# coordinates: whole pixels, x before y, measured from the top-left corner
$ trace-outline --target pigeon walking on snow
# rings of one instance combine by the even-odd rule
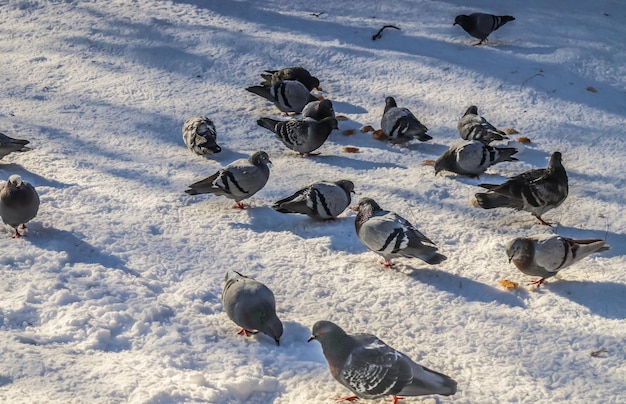
[[[460,119],[457,125],[458,132],[463,140],[477,140],[487,144],[504,139],[508,139],[506,133],[496,128],[483,117],[478,114],[477,106],[473,105],[467,109],[465,113]]]
[[[385,135],[389,137],[392,142],[399,143],[405,143],[415,138],[421,141],[427,141],[433,138],[427,134],[428,128],[424,125],[413,115],[409,109],[402,107],[398,107],[394,97],[386,97],[385,102],[385,107],[383,115],[381,119],[381,128]]]
[[[484,173],[488,167],[501,162],[512,161],[518,161],[516,158],[512,157],[518,150],[514,148],[498,147],[493,147],[478,141],[474,140],[470,141],[459,142],[452,146],[437,159],[434,166],[436,174],[444,170],[471,177],[477,177]]]
[[[183,139],[189,150],[199,155],[213,154],[221,152],[221,148],[216,142],[217,135],[214,124],[207,116],[196,116],[187,119],[184,123],[182,131]]]
[[[280,338],[283,333],[283,325],[277,316],[275,298],[272,292],[266,285],[251,278],[234,271],[240,277],[228,279],[228,272],[225,276],[225,283],[222,295],[222,299],[226,313],[230,319],[243,329],[238,333],[245,335],[261,332],[273,338],[277,345],[280,345]]]
[[[265,151],[258,151],[246,159],[237,160],[217,172],[209,177],[190,185],[186,193],[192,195],[211,193],[217,195],[222,195],[227,198],[235,200],[237,204],[237,208],[243,209],[244,207],[241,201],[252,196],[264,187],[268,180],[270,172],[267,164],[271,164],[269,157]]]
[[[408,221],[395,213],[384,210],[371,198],[362,198],[359,202],[357,215],[355,219],[355,225],[357,236],[367,248],[383,257],[385,266],[391,267],[390,259],[397,257],[418,258],[432,265],[438,264],[444,261],[447,257],[437,252],[438,249],[433,242],[420,232]]]
[[[469,15],[460,15],[456,16],[455,21],[453,25],[459,25],[471,36],[480,40],[479,42],[473,45],[480,45],[487,41],[487,37],[493,32],[508,22],[516,19],[512,16],[498,16],[490,14],[480,13],[473,13]]]
[[[278,82],[285,81],[297,81],[305,85],[306,88],[310,91],[316,89],[320,89],[320,84],[319,79],[311,75],[309,71],[302,67],[293,67],[285,68],[278,70],[267,70],[260,75],[264,80],[260,85],[268,87]]]
[[[336,380],[351,391],[357,397],[349,397],[342,400],[353,401],[357,398],[374,399],[386,396],[393,396],[393,403],[397,403],[401,398],[397,396],[420,396],[434,394],[449,396],[455,394],[457,390],[457,382],[441,373],[429,369],[416,363],[406,355],[389,346],[372,334],[348,334],[337,325],[329,321],[317,321],[312,328],[312,334],[308,341],[317,340],[321,345],[331,373]]]
[[[24,140],[12,138],[8,136],[3,133],[0,133],[0,159],[13,152],[21,152],[30,151],[32,148],[25,146],[30,143],[28,140]]]
[[[286,147],[303,155],[309,154],[320,147],[327,139],[333,129],[338,129],[338,123],[336,119],[332,117],[328,117],[318,121],[311,118],[295,119],[284,121],[275,120],[270,118],[263,117],[256,121],[258,125],[270,130],[281,140]]]
[[[332,219],[340,214],[347,208],[351,201],[351,193],[353,193],[354,185],[351,181],[345,180],[333,182],[322,181],[314,183],[300,190],[288,197],[280,200],[275,203],[272,208],[281,213],[298,213],[307,215],[312,218],[320,220],[325,220]]]
[[[503,184],[480,184],[478,185],[489,190],[485,193],[479,193],[475,194],[476,199],[481,208],[488,209],[506,207],[530,212],[539,219],[542,224],[549,225],[540,217],[546,212],[559,206],[566,198],[568,194],[568,177],[561,161],[562,157],[560,152],[554,152],[546,169],[534,169],[512,177]]]
[[[40,203],[39,197],[34,187],[29,183],[22,180],[21,176],[15,174],[10,176],[0,193],[0,216],[5,224],[7,224],[15,229],[15,233],[12,238],[20,238],[21,234],[17,231],[19,227],[26,228],[26,223],[36,217]]]
[[[542,278],[531,283],[541,285],[546,279],[555,275],[561,270],[592,254],[607,251],[611,248],[603,239],[573,239],[551,234],[514,239],[507,243],[506,252],[509,259],[521,272],[528,275]]]
[[[300,113],[306,104],[318,99],[312,95],[305,85],[298,81],[291,80],[277,82],[269,86],[252,86],[245,89],[272,102],[281,111],[287,113],[291,112],[296,113]]]
[[[314,101],[307,103],[302,111],[302,118],[311,118],[317,121],[320,121],[325,118],[330,117],[335,118],[335,112],[331,101],[327,99],[322,100]]]

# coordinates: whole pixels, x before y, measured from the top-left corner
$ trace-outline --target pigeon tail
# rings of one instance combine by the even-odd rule
[[[270,91],[270,87],[265,86],[261,85],[262,86],[255,86],[247,87],[246,90],[252,93],[260,96],[268,100],[269,101],[274,102],[275,100],[273,96],[271,95]]]
[[[497,159],[493,164],[500,163],[498,162],[515,161],[520,161],[516,158],[511,156],[513,156],[519,151],[515,148],[501,148],[497,148],[499,155]]]
[[[260,126],[265,128],[275,133],[276,132],[275,127],[277,126],[275,125],[282,121],[280,121],[269,118],[264,117],[257,120],[257,124]]]
[[[504,195],[493,193],[476,193],[475,196],[478,203],[483,209],[490,209],[502,207],[506,207],[513,208],[519,210],[523,210],[523,201],[519,199],[510,198]],[[488,183],[483,185],[489,185]]]
[[[515,20],[516,19],[512,16],[499,16],[500,20],[500,22],[499,27],[507,23],[507,22]]]
[[[413,364],[414,377],[412,383],[404,387],[398,394],[408,396],[414,396],[436,394],[447,396],[454,395],[457,391],[457,382],[448,376],[444,374],[416,364]]]

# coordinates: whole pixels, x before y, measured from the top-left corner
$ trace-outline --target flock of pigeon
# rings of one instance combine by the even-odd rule
[[[458,384],[450,377],[417,364],[408,357],[371,334],[349,334],[331,321],[318,321],[313,327],[309,341],[317,340],[321,345],[332,375],[355,395],[347,400],[393,396],[395,404],[399,397],[435,394],[454,395]],[[310,91],[320,88],[319,80],[302,67],[291,67],[262,73],[263,83],[245,89],[270,101],[284,114],[300,114],[299,118],[280,120],[264,117],[257,121],[258,125],[273,132],[285,146],[303,156],[312,155],[339,126],[331,100],[316,98]],[[391,259],[401,257],[418,258],[431,265],[442,263],[447,257],[439,253],[436,244],[398,214],[383,209],[373,199],[366,197],[359,200],[355,222],[356,235],[367,248],[383,257],[385,266],[392,266]],[[554,152],[546,169],[533,169],[510,178],[502,184],[480,184],[486,191],[475,194],[477,204],[484,209],[506,207],[530,212],[545,225],[542,214],[561,205],[568,195],[568,178],[559,152]],[[477,106],[470,106],[458,122],[458,131],[462,140],[452,146],[434,162],[435,175],[445,170],[462,176],[479,177],[493,164],[516,160],[517,148],[493,145],[508,136],[479,115]],[[601,239],[576,240],[556,235],[538,235],[511,240],[505,247],[509,260],[523,273],[541,278],[533,283],[539,285],[562,269],[591,254],[608,250],[609,246]],[[272,337],[278,346],[284,327],[277,316],[274,294],[267,286],[238,272],[235,278],[226,275],[222,298],[227,316],[241,328],[240,333],[246,335],[260,332]],[[210,193],[234,200],[238,208],[244,208],[242,202],[262,189],[270,177],[270,156],[264,151],[257,151],[247,159],[237,160],[208,177],[192,184],[185,192],[191,195]],[[355,184],[347,180],[315,182],[272,205],[277,212],[305,214],[316,220],[332,220],[349,207]],[[38,214],[39,198],[33,186],[17,175],[11,175],[0,193],[0,216],[5,223],[14,228],[14,238],[21,237],[20,229]],[[386,97],[381,129],[390,142],[404,144],[412,140],[429,141],[428,130],[408,108],[398,107],[394,97]],[[214,123],[207,116],[197,116],[185,120],[182,131],[184,143],[199,156],[221,152]],[[514,18],[480,13],[456,16],[455,22],[482,44],[489,34]],[[30,150],[27,140],[14,139],[0,133],[0,158],[10,153]]]

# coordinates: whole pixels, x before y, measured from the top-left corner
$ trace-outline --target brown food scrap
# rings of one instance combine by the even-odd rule
[[[472,198],[470,201],[471,206],[475,208],[479,206],[478,202],[476,198]]]
[[[435,162],[435,160],[427,159],[422,161],[422,165],[427,166],[434,166]]]
[[[349,118],[343,115],[337,115],[336,118],[337,121],[347,121],[351,118]]]
[[[502,280],[498,283],[503,287],[508,290],[511,290],[516,288],[520,285],[516,282],[515,282],[505,279]]]
[[[343,152],[350,153],[357,153],[360,151],[358,147],[350,146],[345,146],[342,148]]]
[[[590,86],[586,88],[586,90],[591,92],[593,93],[597,93],[598,91],[597,89],[591,86]]]
[[[523,137],[518,137],[516,140],[521,143],[524,144],[530,144],[531,142],[531,141],[528,137],[522,136]]]
[[[516,129],[512,128],[504,128],[502,131],[507,134],[511,135],[512,134],[517,134],[519,133]]]
[[[383,129],[379,129],[373,132],[373,138],[377,140],[383,141],[388,139],[388,136],[381,130]]]
[[[360,130],[362,133],[373,132],[374,130],[374,128],[370,125],[365,125],[367,126],[363,126]]]
[[[356,133],[355,129],[347,129],[343,131],[342,134],[346,136],[353,135]]]
[[[321,101],[325,99],[324,96],[320,95],[316,97],[319,101]]]

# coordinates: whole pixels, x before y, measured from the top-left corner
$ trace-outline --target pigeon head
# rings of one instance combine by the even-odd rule
[[[387,112],[389,109],[397,107],[397,104],[394,98],[390,96],[389,96],[385,98],[385,107],[384,112]]]
[[[478,115],[478,110],[476,105],[471,105],[466,111],[463,116],[470,115]]]
[[[560,166],[562,167],[562,154],[559,152],[554,152],[551,156],[547,169],[552,169],[556,168]]]
[[[464,27],[468,22],[468,20],[469,16],[465,15],[459,15],[455,17],[455,20],[453,26],[458,25],[459,25],[462,27]]]
[[[360,199],[358,205],[359,212],[364,211],[375,211],[382,210],[380,206],[372,199],[367,197]]]
[[[278,346],[280,345],[280,338],[283,333],[283,325],[275,313],[275,310],[262,310],[259,314],[261,323],[263,326],[259,331],[273,338]]]
[[[268,154],[264,151],[258,151],[251,155],[249,159],[248,159],[251,164],[256,165],[267,165],[272,163],[269,158]]]
[[[453,161],[451,161],[452,155],[448,150],[441,156],[436,160],[434,165],[435,175],[437,175],[442,171],[452,171],[452,169]]]
[[[517,238],[510,241],[506,244],[505,248],[509,261],[509,263],[512,262],[519,267],[519,265],[528,262],[532,262],[533,258],[533,248],[532,241],[526,238]]]
[[[349,195],[354,192],[354,183],[348,180],[340,180],[335,183],[339,186],[345,191],[347,195]]]
[[[316,89],[321,91],[319,78],[312,76],[311,76],[307,83],[305,83],[306,86],[312,88],[312,89]]]
[[[337,325],[332,322],[328,321],[319,321],[314,324],[312,330],[312,334],[307,341],[318,340],[323,347],[327,346],[328,342],[347,336],[344,330]]]

